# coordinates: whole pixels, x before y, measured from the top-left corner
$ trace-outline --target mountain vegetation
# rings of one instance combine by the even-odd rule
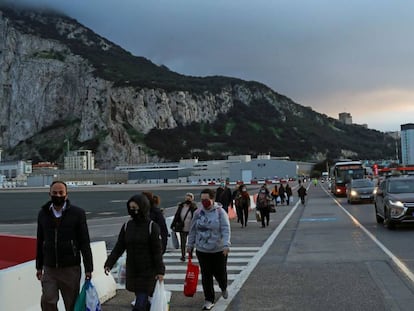
[[[45,39],[58,41],[68,47],[71,53],[88,61],[92,68],[95,76],[110,82],[117,88],[160,90],[165,93],[183,91],[191,93],[193,97],[218,93],[226,89],[232,90],[234,96],[231,108],[224,113],[218,113],[216,117],[199,121],[185,122],[177,122],[177,126],[168,128],[154,127],[148,132],[139,131],[135,125],[124,119],[120,124],[129,141],[141,147],[151,158],[161,161],[176,161],[180,159],[197,157],[201,160],[222,159],[229,155],[248,154],[255,156],[262,154],[270,154],[274,156],[289,156],[292,160],[315,161],[344,157],[358,159],[387,159],[394,158],[395,148],[395,140],[384,133],[357,125],[347,125],[294,102],[286,96],[277,93],[261,83],[223,76],[201,77],[186,76],[172,71],[163,65],[157,65],[144,57],[135,56],[83,26],[75,20],[61,14],[49,11],[33,11],[29,9],[18,9],[0,6],[0,11],[10,18],[18,31]],[[9,158],[24,157],[37,161],[54,161],[62,164],[66,145],[65,141],[71,141],[71,149],[91,149],[96,152],[110,133],[108,129],[102,128],[96,131],[94,136],[88,139],[79,139],[79,131],[81,120],[77,117],[69,116],[37,131],[29,138],[21,140],[19,144],[6,149],[5,153]],[[63,51],[35,51],[32,57],[63,62],[69,55]],[[242,85],[253,94],[262,94],[245,102],[235,95],[234,87]],[[70,29],[79,28],[84,30],[70,37],[57,26],[63,23]],[[204,102],[197,102],[201,111]],[[265,94],[272,92],[271,101]],[[97,158],[104,162],[105,154]]]

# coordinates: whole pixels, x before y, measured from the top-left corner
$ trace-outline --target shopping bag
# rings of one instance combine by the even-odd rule
[[[76,300],[74,308],[74,311],[86,311],[86,292],[88,285],[88,281],[90,280],[86,280],[83,285],[79,294]]]
[[[98,294],[95,287],[90,280],[86,280],[85,283],[88,283],[86,290],[86,311],[102,311],[102,308],[100,303]]]
[[[191,256],[189,256],[186,275],[185,277],[184,288],[184,295],[188,297],[193,297],[196,292],[197,288],[199,272],[199,266],[192,263]]]
[[[237,215],[235,211],[235,208],[231,207],[229,207],[228,212],[228,216],[230,220],[236,219]]]
[[[154,290],[152,298],[150,311],[168,311],[169,308],[168,303],[166,292],[164,286],[164,282],[162,281],[157,281],[156,286]]]
[[[178,240],[177,233],[175,231],[171,231],[170,234],[171,239],[173,246],[175,249],[179,249],[180,248],[180,244]]]
[[[256,218],[257,222],[261,222],[261,215],[259,211],[256,211]]]

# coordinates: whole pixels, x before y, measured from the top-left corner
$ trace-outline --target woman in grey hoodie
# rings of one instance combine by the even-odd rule
[[[227,256],[229,252],[230,242],[230,225],[227,213],[223,209],[220,204],[214,202],[215,192],[211,189],[204,189],[201,193],[201,206],[194,214],[191,224],[190,231],[188,237],[187,250],[191,255],[195,246],[196,253],[201,269],[203,291],[205,298],[205,302],[203,306],[203,310],[210,310],[214,307],[215,297],[213,277],[217,280],[224,299],[228,298],[227,285]]]

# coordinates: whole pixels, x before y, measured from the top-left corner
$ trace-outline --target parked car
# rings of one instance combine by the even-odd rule
[[[375,186],[374,182],[369,179],[353,179],[347,184],[346,189],[347,201],[352,204],[358,202],[368,201],[372,203],[374,200],[374,194]]]
[[[380,182],[375,194],[375,204],[374,202],[376,217],[376,221],[379,223],[383,223],[389,229],[394,229],[397,223],[414,223],[414,176],[402,176],[400,177],[390,177]]]

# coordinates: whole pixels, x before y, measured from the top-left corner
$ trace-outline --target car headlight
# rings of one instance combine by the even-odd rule
[[[399,217],[403,215],[405,211],[404,206],[404,204],[400,201],[387,200],[390,206],[390,216],[393,217]]]
[[[400,201],[388,200],[389,204],[394,207],[404,208],[404,206],[403,202]]]
[[[353,196],[357,196],[358,195],[357,191],[353,190],[351,190],[350,195]]]

